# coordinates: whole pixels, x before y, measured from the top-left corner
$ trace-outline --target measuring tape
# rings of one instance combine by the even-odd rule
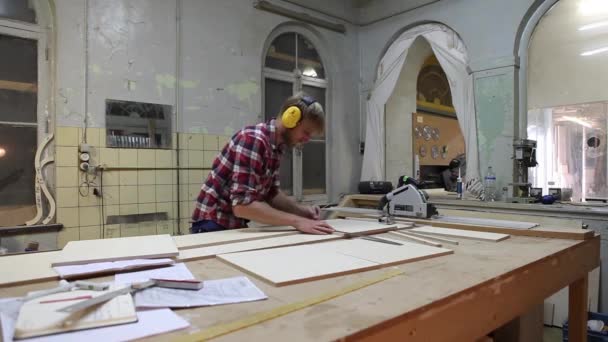
[[[344,295],[394,277],[404,273],[400,270],[394,270],[385,273],[378,277],[364,280],[349,286],[312,298],[278,307],[267,311],[254,314],[239,320],[228,323],[216,325],[200,332],[189,335],[177,337],[175,341],[186,342],[207,340],[233,332],[297,311]]]

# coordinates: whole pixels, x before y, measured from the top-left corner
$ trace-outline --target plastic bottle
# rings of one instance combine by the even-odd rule
[[[459,170],[457,181],[457,187],[456,185],[457,191],[457,197],[458,199],[462,199],[463,197],[463,187],[460,167]]]
[[[495,201],[496,195],[496,176],[493,171],[492,166],[489,166],[486,174],[484,180],[484,185],[485,201],[487,201],[491,202]]]

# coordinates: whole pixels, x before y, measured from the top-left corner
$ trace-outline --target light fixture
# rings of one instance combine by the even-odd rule
[[[302,75],[312,77],[316,77],[318,76],[314,68],[308,66],[306,67],[305,67],[302,73]]]
[[[596,15],[608,12],[608,1],[604,0],[582,0],[579,5],[579,10],[581,14],[587,16],[592,15]]]
[[[0,158],[4,157],[6,154],[6,150],[4,148],[0,147]]]
[[[582,26],[577,30],[582,31],[589,30],[606,26],[608,26],[608,21],[601,21],[603,22],[598,22]]]
[[[573,122],[588,128],[592,128],[592,127],[591,123],[576,117],[567,116],[563,116],[562,118],[563,120]]]
[[[597,54],[608,51],[608,47],[604,47],[602,48],[601,48],[584,52],[579,55],[583,56],[589,56]]]

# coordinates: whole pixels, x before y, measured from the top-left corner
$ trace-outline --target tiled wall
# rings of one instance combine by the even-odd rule
[[[68,241],[90,239],[118,237],[157,234],[176,234],[178,230],[178,217],[181,233],[187,233],[195,199],[214,159],[229,137],[225,136],[179,133],[179,147],[174,133],[172,150],[154,149],[129,149],[105,148],[105,129],[93,128],[87,129],[87,142],[91,147],[91,165],[103,165],[110,169],[94,176],[89,174],[89,181],[95,183],[88,190],[83,184],[85,174],[78,169],[78,147],[82,140],[82,129],[74,127],[57,127],[55,147],[57,222],[64,224],[64,229],[58,234],[58,248],[62,248]],[[131,224],[107,224],[107,217],[111,215],[123,215],[153,213],[165,211],[168,215],[168,221],[147,222]],[[101,189],[103,199],[92,194],[94,187]],[[105,234],[102,233],[102,215],[105,223]],[[180,170],[177,169],[178,157]],[[122,168],[114,171],[110,168]],[[196,168],[191,171],[184,168]]]

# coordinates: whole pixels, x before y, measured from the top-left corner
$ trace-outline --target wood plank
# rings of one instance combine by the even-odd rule
[[[51,268],[51,261],[59,255],[60,251],[50,251],[52,252],[29,253],[13,255],[0,256],[0,268],[1,272],[0,281],[0,287],[29,283],[37,281],[41,281],[59,279],[58,274]]]
[[[11,90],[23,92],[29,92],[36,93],[37,91],[37,84],[35,83],[19,82],[3,80],[0,80],[0,89],[9,90]]]
[[[52,266],[72,265],[106,261],[110,261],[125,260],[137,258],[155,258],[174,257],[179,254],[174,242],[170,235],[167,234],[163,235],[156,235],[94,240],[70,241],[52,262]]]
[[[404,238],[420,243],[436,247],[443,247],[440,243],[428,240],[408,233],[395,231],[396,232],[389,232],[389,234],[393,234],[398,236],[402,238]]]
[[[583,342],[587,341],[587,312],[588,308],[587,304],[588,290],[588,274],[586,274],[569,285],[569,300],[568,335],[568,341],[579,341]]]
[[[212,258],[220,254],[224,254],[254,250],[286,246],[292,246],[311,243],[341,239],[343,236],[336,234],[328,235],[293,234],[295,235],[282,236],[264,239],[224,244],[220,245],[203,247],[199,248],[183,249],[179,251],[178,259],[182,261],[188,261],[192,260]]]
[[[509,238],[509,235],[505,234],[501,234],[484,232],[478,232],[463,230],[448,228],[443,228],[427,226],[423,226],[410,229],[416,233],[427,234],[433,234],[441,236],[455,237],[469,239],[484,241],[498,242]]]
[[[355,239],[317,244],[287,247],[219,255],[217,257],[241,270],[252,274],[276,286],[281,286],[342,275],[414,261],[454,253],[450,250],[401,241],[401,246],[359,239]]]
[[[357,235],[366,234],[372,234],[381,233],[397,229],[397,225],[395,224],[390,225],[384,224],[377,222],[369,222],[360,220],[338,219],[325,220],[331,226],[338,232],[349,234]]]
[[[255,240],[260,239],[297,234],[298,232],[292,227],[285,226],[283,227],[256,228],[235,229],[206,233],[193,234],[174,236],[173,239],[177,248],[181,250],[185,249],[196,248],[219,245],[229,243]]]
[[[426,238],[442,242],[454,245],[458,245],[459,243],[458,241],[436,236],[431,236],[427,234],[422,234],[414,232],[411,230],[406,230],[407,234],[415,236],[420,237]],[[399,231],[402,232],[404,231]]]

